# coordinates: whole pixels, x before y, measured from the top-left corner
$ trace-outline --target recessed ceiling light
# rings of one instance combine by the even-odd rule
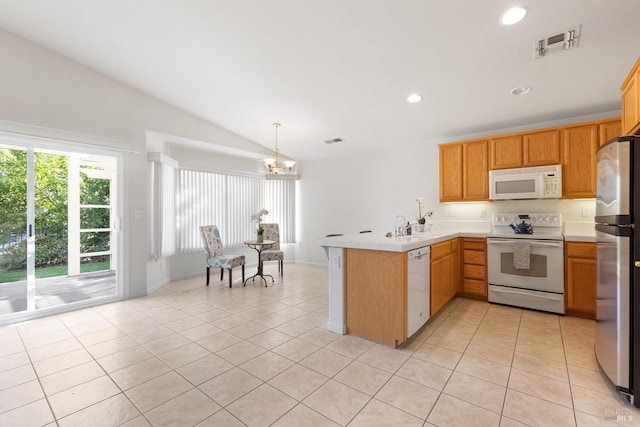
[[[520,86],[522,87],[517,87],[513,89],[512,89],[510,93],[515,96],[528,94],[531,90],[531,87],[527,86]]]
[[[512,25],[517,23],[521,21],[527,14],[527,9],[524,7],[514,7],[509,9],[501,15],[500,19],[500,23],[504,25]]]
[[[410,103],[417,103],[421,101],[422,100],[422,96],[418,94],[412,94],[407,97],[407,101]]]

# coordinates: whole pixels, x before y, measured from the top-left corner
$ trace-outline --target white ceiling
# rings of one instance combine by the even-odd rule
[[[440,0],[253,0],[0,0],[0,26],[135,88],[269,148],[274,145],[273,121],[282,122],[279,137],[281,152],[295,159],[308,159],[369,151],[400,144],[437,142],[461,136],[620,109],[620,85],[640,53],[640,0]],[[579,48],[534,60],[532,47],[535,39],[582,24]],[[530,12],[523,22],[508,28],[497,23],[501,13],[514,4],[526,5]],[[523,85],[533,87],[529,96],[511,97],[510,89]],[[407,104],[405,96],[418,91],[424,98],[420,104]],[[322,141],[340,136],[345,142],[328,146]]]

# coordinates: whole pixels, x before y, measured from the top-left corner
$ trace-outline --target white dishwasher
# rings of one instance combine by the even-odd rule
[[[430,247],[426,246],[408,252],[407,273],[407,337],[411,336],[426,323],[430,316]]]

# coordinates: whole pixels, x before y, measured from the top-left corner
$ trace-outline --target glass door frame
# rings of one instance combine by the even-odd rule
[[[36,291],[35,266],[35,234],[34,230],[35,212],[35,194],[34,190],[35,180],[35,152],[41,150],[72,154],[77,153],[112,157],[116,159],[116,193],[115,206],[112,210],[112,235],[121,233],[121,224],[123,200],[123,176],[124,154],[121,150],[97,147],[79,143],[67,142],[39,137],[0,132],[0,144],[6,145],[27,151],[27,300],[27,310],[0,315],[0,325],[9,324],[108,303],[122,300],[124,295],[123,277],[127,274],[122,268],[127,265],[124,261],[125,255],[124,251],[123,238],[119,236],[114,238],[112,249],[115,253],[115,265],[119,266],[116,272],[116,290],[115,295],[101,297],[49,307],[35,309]]]

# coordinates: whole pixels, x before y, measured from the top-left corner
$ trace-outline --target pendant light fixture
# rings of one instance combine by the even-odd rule
[[[278,147],[278,129],[282,124],[275,122],[273,125],[275,129],[275,142],[274,157],[270,158],[264,159],[264,163],[270,174],[276,175],[280,173],[287,174],[292,172],[296,162],[291,160],[281,160]]]

